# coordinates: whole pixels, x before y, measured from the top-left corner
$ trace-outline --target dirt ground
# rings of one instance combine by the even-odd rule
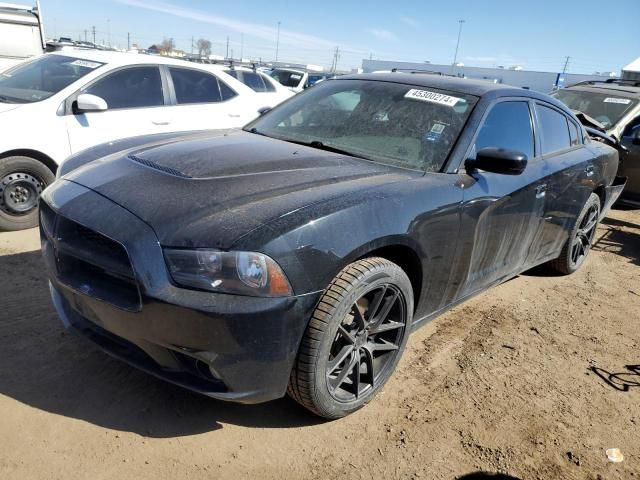
[[[599,229],[593,253],[579,273],[568,277],[547,276],[541,272],[529,272],[444,314],[414,334],[398,370],[381,395],[366,408],[343,420],[322,423],[287,398],[254,407],[217,402],[162,382],[108,357],[64,330],[50,303],[35,231],[0,234],[0,479],[103,479],[370,478],[453,479],[477,472],[486,472],[469,478],[508,478],[488,475],[499,471],[520,479],[640,479],[640,211],[614,210]],[[618,447],[625,457],[622,463],[607,462],[606,449]]]

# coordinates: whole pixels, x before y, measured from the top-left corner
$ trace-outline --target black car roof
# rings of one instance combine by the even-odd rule
[[[416,86],[446,90],[457,93],[468,94],[479,97],[488,97],[489,99],[506,96],[512,97],[518,96],[540,100],[550,103],[571,115],[573,114],[563,103],[550,96],[532,90],[501,84],[496,84],[489,81],[461,78],[452,76],[421,73],[409,73],[391,72],[389,73],[377,73],[344,75],[331,80],[356,80],[379,81],[398,83]]]

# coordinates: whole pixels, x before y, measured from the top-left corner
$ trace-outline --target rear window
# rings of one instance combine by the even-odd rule
[[[303,77],[303,73],[298,72],[294,72],[286,70],[274,69],[271,73],[272,78],[276,79],[278,82],[284,86],[293,88],[298,87]]]

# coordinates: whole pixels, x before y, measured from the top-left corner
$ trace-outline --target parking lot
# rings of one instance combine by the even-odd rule
[[[536,271],[527,273],[448,312],[414,334],[397,372],[383,392],[366,408],[342,420],[322,422],[289,399],[252,406],[229,404],[203,397],[155,379],[105,355],[64,330],[50,304],[36,230],[0,234],[2,309],[0,363],[0,470],[3,478],[35,479],[190,478],[454,478],[475,472],[504,472],[517,478],[624,479],[640,477],[640,410],[640,332],[638,325],[640,306],[640,211],[616,209],[603,221],[597,233],[593,254],[577,274],[561,278]],[[625,458],[622,463],[608,463],[605,450],[619,447]]]

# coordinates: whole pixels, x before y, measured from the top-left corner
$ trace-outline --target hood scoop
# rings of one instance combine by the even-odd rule
[[[192,176],[175,169],[167,166],[161,165],[153,161],[131,154],[127,156],[131,160],[145,166],[162,172],[173,176],[188,179],[194,178]]]

